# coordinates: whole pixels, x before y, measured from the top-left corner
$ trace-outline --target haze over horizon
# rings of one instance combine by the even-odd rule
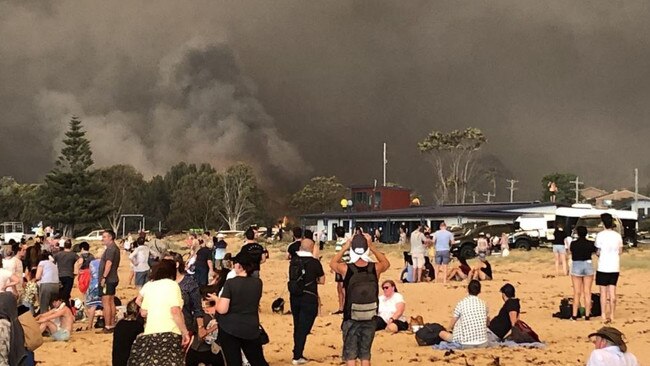
[[[240,160],[252,164],[266,185],[291,192],[315,175],[335,175],[347,184],[382,182],[382,142],[388,143],[388,181],[412,187],[430,202],[434,170],[415,145],[433,130],[447,131],[471,126],[481,128],[489,140],[483,150],[487,162],[501,170],[497,200],[507,201],[505,177],[519,179],[516,200],[540,198],[542,176],[556,171],[577,173],[586,186],[617,189],[633,186],[633,168],[640,168],[642,188],[650,182],[650,165],[642,157],[649,153],[650,81],[650,3],[643,1],[608,2],[522,1],[475,2],[425,1],[339,1],[317,2],[281,1],[158,1],[154,3],[63,0],[58,2],[0,1],[0,129],[0,176],[8,175],[24,182],[37,182],[52,168],[71,114],[80,116],[91,140],[96,166],[130,163],[146,175],[161,174],[178,161],[208,162],[219,168]]]

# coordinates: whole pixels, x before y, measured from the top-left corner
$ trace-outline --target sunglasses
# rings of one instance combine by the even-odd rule
[[[389,289],[392,287],[388,286],[381,287],[385,290]]]

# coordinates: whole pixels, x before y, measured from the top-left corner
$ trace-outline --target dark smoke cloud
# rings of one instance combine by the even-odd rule
[[[221,166],[238,159],[252,162],[269,182],[297,182],[308,174],[337,175],[348,183],[371,182],[382,175],[381,143],[389,145],[389,180],[412,186],[429,198],[434,175],[425,159],[416,151],[416,142],[433,129],[447,130],[472,126],[484,129],[490,141],[485,153],[520,183],[517,198],[538,198],[541,176],[556,171],[575,171],[587,184],[613,189],[632,185],[632,168],[641,168],[643,186],[650,176],[644,157],[647,152],[650,82],[650,32],[648,3],[643,1],[610,2],[520,1],[495,2],[369,1],[302,2],[298,1],[184,2],[159,1],[154,3],[63,1],[43,6],[41,2],[0,2],[0,126],[5,137],[0,145],[0,175],[9,174],[26,181],[40,178],[51,166],[65,121],[70,113],[82,114],[92,137],[97,164],[130,162],[147,174],[159,173],[178,160],[208,161]],[[498,199],[506,200],[501,180]]]

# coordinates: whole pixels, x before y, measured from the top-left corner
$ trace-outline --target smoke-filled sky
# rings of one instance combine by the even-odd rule
[[[483,152],[501,169],[500,200],[505,200],[505,177],[520,180],[517,198],[539,198],[541,176],[556,171],[576,172],[586,184],[612,189],[633,185],[632,168],[640,167],[642,187],[650,180],[650,165],[645,157],[650,150],[650,4],[646,1],[338,1],[73,1],[0,1],[0,175],[11,175],[22,181],[39,181],[52,166],[71,113],[81,117],[89,134],[97,166],[130,163],[147,175],[162,173],[176,161],[209,162],[220,168],[239,160],[253,164],[267,185],[290,191],[314,175],[336,175],[346,183],[371,183],[382,176],[382,141],[388,143],[388,180],[412,187],[429,198],[433,181],[432,167],[415,145],[432,130],[449,130],[471,126],[483,129],[489,140]]]

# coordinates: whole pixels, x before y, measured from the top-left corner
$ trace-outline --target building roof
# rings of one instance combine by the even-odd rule
[[[598,201],[602,201],[607,200],[617,201],[629,198],[633,198],[635,195],[635,193],[626,189],[615,191],[614,192],[600,196],[594,198]],[[650,199],[650,197],[644,195],[638,194],[638,199]]]
[[[387,186],[377,185],[377,186],[370,184],[361,184],[359,185],[350,185],[348,188],[352,190],[373,189],[389,190],[412,191],[412,189],[398,186]]]
[[[603,195],[605,195],[609,193],[605,190],[600,189],[595,187],[587,187],[585,188],[580,190],[580,194],[587,200],[593,199]]]
[[[521,215],[521,212],[514,212],[514,210],[542,207],[546,207],[550,205],[556,206],[551,203],[529,202],[516,202],[512,203],[497,203],[465,204],[434,206],[416,206],[402,209],[361,212],[349,212],[339,211],[302,215],[303,218],[310,219],[317,219],[326,218],[330,219],[343,218],[365,219],[376,218],[412,218],[435,217],[446,217],[455,216],[474,217],[515,218]]]

